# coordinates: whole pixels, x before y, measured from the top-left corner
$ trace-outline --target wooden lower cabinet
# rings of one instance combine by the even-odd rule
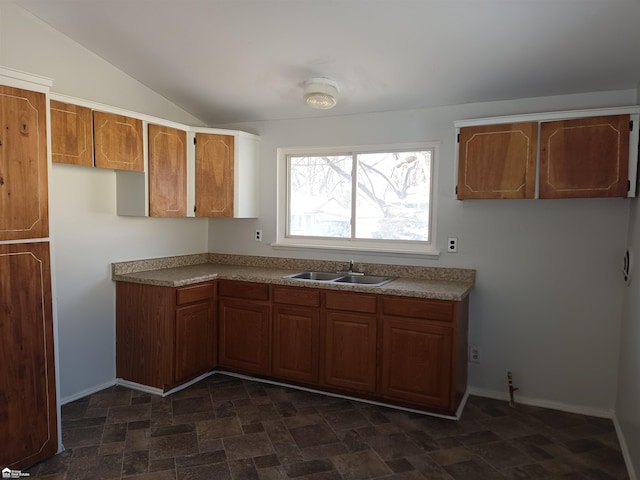
[[[416,299],[383,296],[381,380],[380,394],[385,398],[428,407],[443,413],[454,414],[466,389],[467,371],[466,347],[467,343],[468,298],[461,302]]]
[[[376,317],[372,315],[346,313],[342,312],[327,312],[324,324],[323,370],[322,383],[328,386],[354,391],[372,393],[376,391]]]
[[[213,281],[182,287],[168,287],[122,282],[117,282],[116,289],[116,375],[120,379],[167,391],[216,367],[215,288]]]
[[[320,324],[320,292],[314,289],[278,286],[273,286],[273,311],[272,373],[275,377],[308,383],[318,383],[319,330]]]
[[[0,337],[4,340],[0,355],[0,432],[0,468],[23,469],[55,454],[58,448],[56,388],[54,351],[49,242],[9,244],[0,245]]]
[[[401,318],[385,318],[383,330],[383,339],[382,382],[381,391],[384,396],[408,401],[413,403],[433,405],[442,408],[449,408],[452,358],[452,328],[421,321],[414,321]]]
[[[264,375],[269,375],[271,371],[270,364],[271,348],[271,324],[269,299],[269,286],[265,284],[224,280],[220,280],[218,286],[219,301],[218,306],[219,362],[220,367],[251,374]]]
[[[448,301],[303,287],[296,287],[230,280],[218,280],[188,287],[172,288],[117,282],[117,374],[119,378],[167,390],[215,367],[222,371],[272,378],[323,390],[454,416],[466,390],[467,372],[468,297],[461,301]],[[217,291],[217,310],[214,301],[214,286]]]
[[[215,366],[215,348],[216,340],[214,320],[214,304],[208,301],[204,301],[177,308],[176,312],[175,351],[175,372],[174,379],[177,384],[195,377],[209,370]]]

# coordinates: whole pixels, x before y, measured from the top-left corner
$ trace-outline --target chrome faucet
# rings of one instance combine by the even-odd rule
[[[354,271],[354,260],[350,260],[348,270],[344,271],[340,271],[336,273],[351,275],[356,275],[360,276],[361,275],[365,275],[365,273],[363,272],[358,272]]]

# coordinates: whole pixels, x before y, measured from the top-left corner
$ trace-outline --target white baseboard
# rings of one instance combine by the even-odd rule
[[[622,452],[630,479],[631,480],[638,480],[633,464],[631,460],[631,456],[624,435],[620,426],[616,415],[613,416],[613,421],[616,432],[621,448]]]
[[[462,412],[463,407],[467,397],[465,396],[455,416],[440,414],[409,408],[387,403],[371,400],[320,390],[300,386],[283,382],[254,377],[246,375],[222,370],[214,372],[224,375],[268,384],[275,385],[318,394],[375,405],[403,411],[452,420],[458,420]]]
[[[121,379],[122,378],[118,378],[114,381],[116,385],[147,393],[162,396],[163,394],[163,390],[158,388],[152,387],[134,382],[129,381]]]
[[[64,405],[71,402],[113,386],[117,383],[113,380],[103,384],[94,386],[66,397],[60,397],[60,405]]]
[[[215,371],[210,371],[195,378],[179,386],[165,392],[161,388],[152,387],[142,384],[125,380],[118,378],[115,380],[115,384],[121,386],[144,392],[165,397],[184,389],[206,378],[215,373]]]
[[[596,417],[612,419],[615,416],[613,410],[602,409],[570,404],[523,396],[516,394],[515,399],[516,404],[520,403],[526,405],[539,407]],[[508,393],[499,391],[474,387],[468,387],[468,394],[500,400],[509,401],[510,399]]]

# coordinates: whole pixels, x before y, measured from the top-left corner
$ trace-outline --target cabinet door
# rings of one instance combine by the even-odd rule
[[[175,288],[171,287],[124,282],[118,281],[116,285],[116,377],[129,381],[165,390],[173,384],[174,377],[176,298]]]
[[[153,217],[186,217],[187,203],[186,193],[187,175],[186,152],[186,132],[181,130],[157,125],[149,124],[148,129],[149,161],[149,214]]]
[[[628,186],[629,132],[630,115],[613,116],[595,117],[549,122],[542,122],[541,127],[540,173],[539,197],[545,198],[627,197]]]
[[[314,383],[318,382],[318,353],[319,331],[319,309],[278,305],[274,307],[273,324],[273,374],[277,377]]]
[[[175,347],[175,374],[174,379],[176,383],[188,380],[206,372],[215,367],[214,306],[212,302],[208,301],[181,307],[176,310]]]
[[[322,365],[323,369],[322,374],[324,384],[336,387],[363,392],[376,392],[376,344],[377,318],[373,315],[360,314],[332,311],[327,311],[323,330],[323,337],[324,343]]]
[[[264,375],[268,375],[270,371],[270,317],[268,304],[254,303],[245,300],[221,299],[219,303],[219,314],[218,318],[219,326],[219,365],[244,372]]]
[[[15,469],[23,469],[54,454],[57,450],[57,420],[50,268],[49,243],[25,243],[12,245],[0,245],[0,336],[3,340],[3,346],[0,350],[0,431],[4,432],[0,437],[0,466]]]
[[[458,174],[457,199],[510,199],[533,198],[535,193],[537,138],[538,127],[536,122],[467,127],[461,128],[459,134]]]
[[[207,134],[197,133],[196,138],[196,166],[195,170],[196,182],[196,216],[207,217],[233,217],[234,213],[234,137],[227,135]]]
[[[382,366],[382,381],[381,392],[383,396],[393,399],[405,400],[412,403],[446,409],[452,409],[451,385],[453,356],[453,328],[424,321],[389,317],[383,319]]]
[[[72,164],[93,167],[93,159],[92,117],[91,109],[79,106],[51,100],[50,104],[51,122],[51,139],[52,161],[56,163]]]
[[[46,120],[46,100],[44,94],[0,85],[0,240],[44,238],[49,236],[48,223],[48,204]]]
[[[144,171],[143,144],[143,133],[141,120],[119,115],[95,111],[93,112],[95,167],[120,170]]]

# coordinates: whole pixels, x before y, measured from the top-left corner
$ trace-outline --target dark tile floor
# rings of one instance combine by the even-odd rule
[[[291,479],[312,480],[351,480],[381,478],[387,480],[504,479],[629,479],[612,422],[608,420],[520,405],[511,409],[506,402],[470,396],[461,421],[441,419],[217,374],[167,398],[163,398],[120,387],[112,387],[62,407],[63,440],[66,451],[28,470],[32,477],[60,480],[100,479],[175,480],[263,480]]]

